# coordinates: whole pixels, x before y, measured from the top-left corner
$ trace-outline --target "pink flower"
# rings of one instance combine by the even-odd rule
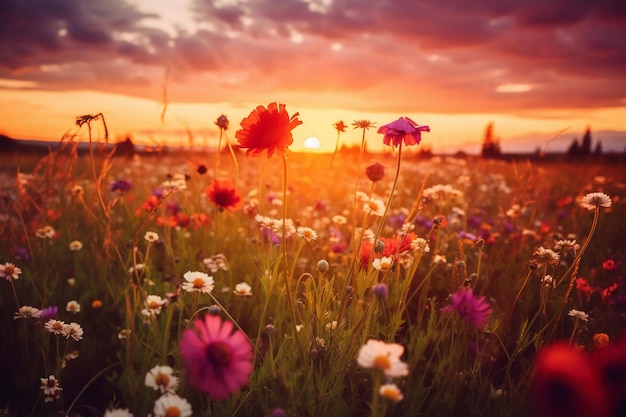
[[[385,145],[399,146],[404,139],[404,144],[408,146],[420,144],[421,138],[421,131],[430,132],[430,126],[421,126],[416,123],[407,117],[401,117],[398,119],[390,123],[380,127],[377,132],[385,135],[383,141]]]
[[[484,296],[478,297],[474,296],[472,288],[461,288],[452,295],[452,304],[443,309],[444,312],[456,311],[464,320],[478,329],[481,329],[489,320],[492,310],[490,306],[485,300]]]
[[[247,384],[253,368],[252,363],[253,354],[251,345],[245,334],[239,330],[235,330],[232,322],[223,320],[218,316],[206,315],[201,319],[196,319],[193,323],[193,327],[186,329],[183,333],[179,346],[180,353],[186,370],[189,383],[216,400],[223,400],[243,386]]]

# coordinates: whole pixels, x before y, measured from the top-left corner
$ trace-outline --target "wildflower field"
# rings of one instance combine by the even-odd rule
[[[46,157],[0,157],[0,309],[0,416],[356,416],[618,416],[626,414],[626,370],[625,205],[626,171],[622,165],[512,162],[446,157],[418,158],[413,149],[428,138],[429,128],[404,117],[381,127],[364,120],[336,124],[338,138],[348,128],[362,130],[363,144],[381,141],[388,146],[386,154],[352,153],[316,154],[291,152],[292,132],[301,122],[281,105],[255,108],[235,129],[224,115],[215,122],[224,151],[112,157],[94,144],[89,155],[78,156],[76,143],[68,138]],[[81,117],[76,121],[85,132],[100,120]]]

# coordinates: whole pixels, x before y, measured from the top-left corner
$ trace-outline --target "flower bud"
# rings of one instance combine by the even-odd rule
[[[322,273],[324,273],[328,271],[329,269],[329,262],[324,259],[322,259],[318,261],[317,266],[317,270]]]
[[[377,182],[381,180],[384,176],[384,166],[378,163],[374,163],[366,168],[366,174],[369,179],[373,182]]]
[[[217,305],[212,305],[207,308],[208,313],[212,315],[219,315],[221,312],[221,308]]]
[[[381,300],[388,298],[389,292],[388,286],[383,283],[379,283],[373,286],[373,292],[376,297]]]

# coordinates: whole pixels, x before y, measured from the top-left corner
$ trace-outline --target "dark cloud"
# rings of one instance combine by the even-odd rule
[[[491,111],[535,107],[588,107],[621,105],[626,94],[626,1],[622,0],[423,0],[419,1],[363,0],[307,1],[297,0],[242,0],[227,6],[204,0],[194,2],[192,10],[200,29],[180,30],[175,34],[143,25],[142,19],[152,17],[120,0],[4,0],[0,2],[0,77],[39,82],[50,88],[93,88],[152,97],[166,68],[171,69],[171,97],[183,101],[244,100],[250,85],[259,97],[288,89],[294,97],[319,96],[327,100],[335,90],[351,96],[344,100],[367,108],[369,96],[393,109],[408,103],[422,111]],[[532,90],[521,93],[500,93],[496,87],[505,84],[529,84]],[[210,97],[197,95],[198,90],[210,91]],[[394,94],[401,94],[407,98],[399,101]],[[146,84],[150,91],[140,89]]]
[[[137,31],[136,21],[148,16],[140,12],[121,0],[114,0],[87,2],[79,0],[5,0],[0,3],[0,67],[17,70],[33,66],[53,64],[70,60],[80,61],[81,53],[91,50],[104,52],[115,49],[113,35],[114,31]]]

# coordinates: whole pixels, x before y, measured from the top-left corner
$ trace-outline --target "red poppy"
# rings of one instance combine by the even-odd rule
[[[605,261],[602,264],[602,268],[606,271],[612,272],[613,271],[617,268],[617,266],[614,260],[610,259]]]
[[[587,299],[591,296],[592,290],[592,289],[587,280],[581,277],[577,278],[576,277],[575,284],[576,282],[576,287],[579,293],[583,298]]]
[[[418,236],[411,232],[404,236],[382,237],[378,238],[384,245],[380,256],[389,257],[393,257],[395,261],[400,256],[409,251],[411,242]],[[372,243],[365,241],[361,246],[360,251],[361,267],[366,268],[370,262],[370,254],[372,251]]]
[[[601,291],[601,296],[603,301],[606,301],[618,287],[618,285],[617,283],[613,283],[608,287]]]
[[[610,416],[610,401],[596,366],[592,364],[584,353],[563,343],[545,347],[540,353],[535,366],[534,375],[531,393],[537,416],[556,417],[562,416],[591,417]]]
[[[234,187],[232,187],[228,181],[213,180],[210,186],[207,187],[206,192],[210,200],[217,205],[220,211],[225,209],[231,211],[237,210],[243,206],[243,202],[241,197]]]
[[[274,152],[284,153],[293,142],[291,130],[303,122],[298,120],[299,112],[290,117],[286,110],[284,104],[270,103],[267,109],[263,106],[259,106],[254,110],[241,123],[242,129],[238,130],[235,135],[238,140],[238,144],[241,149],[247,149],[246,155],[256,156],[267,150],[268,157],[271,157]]]

